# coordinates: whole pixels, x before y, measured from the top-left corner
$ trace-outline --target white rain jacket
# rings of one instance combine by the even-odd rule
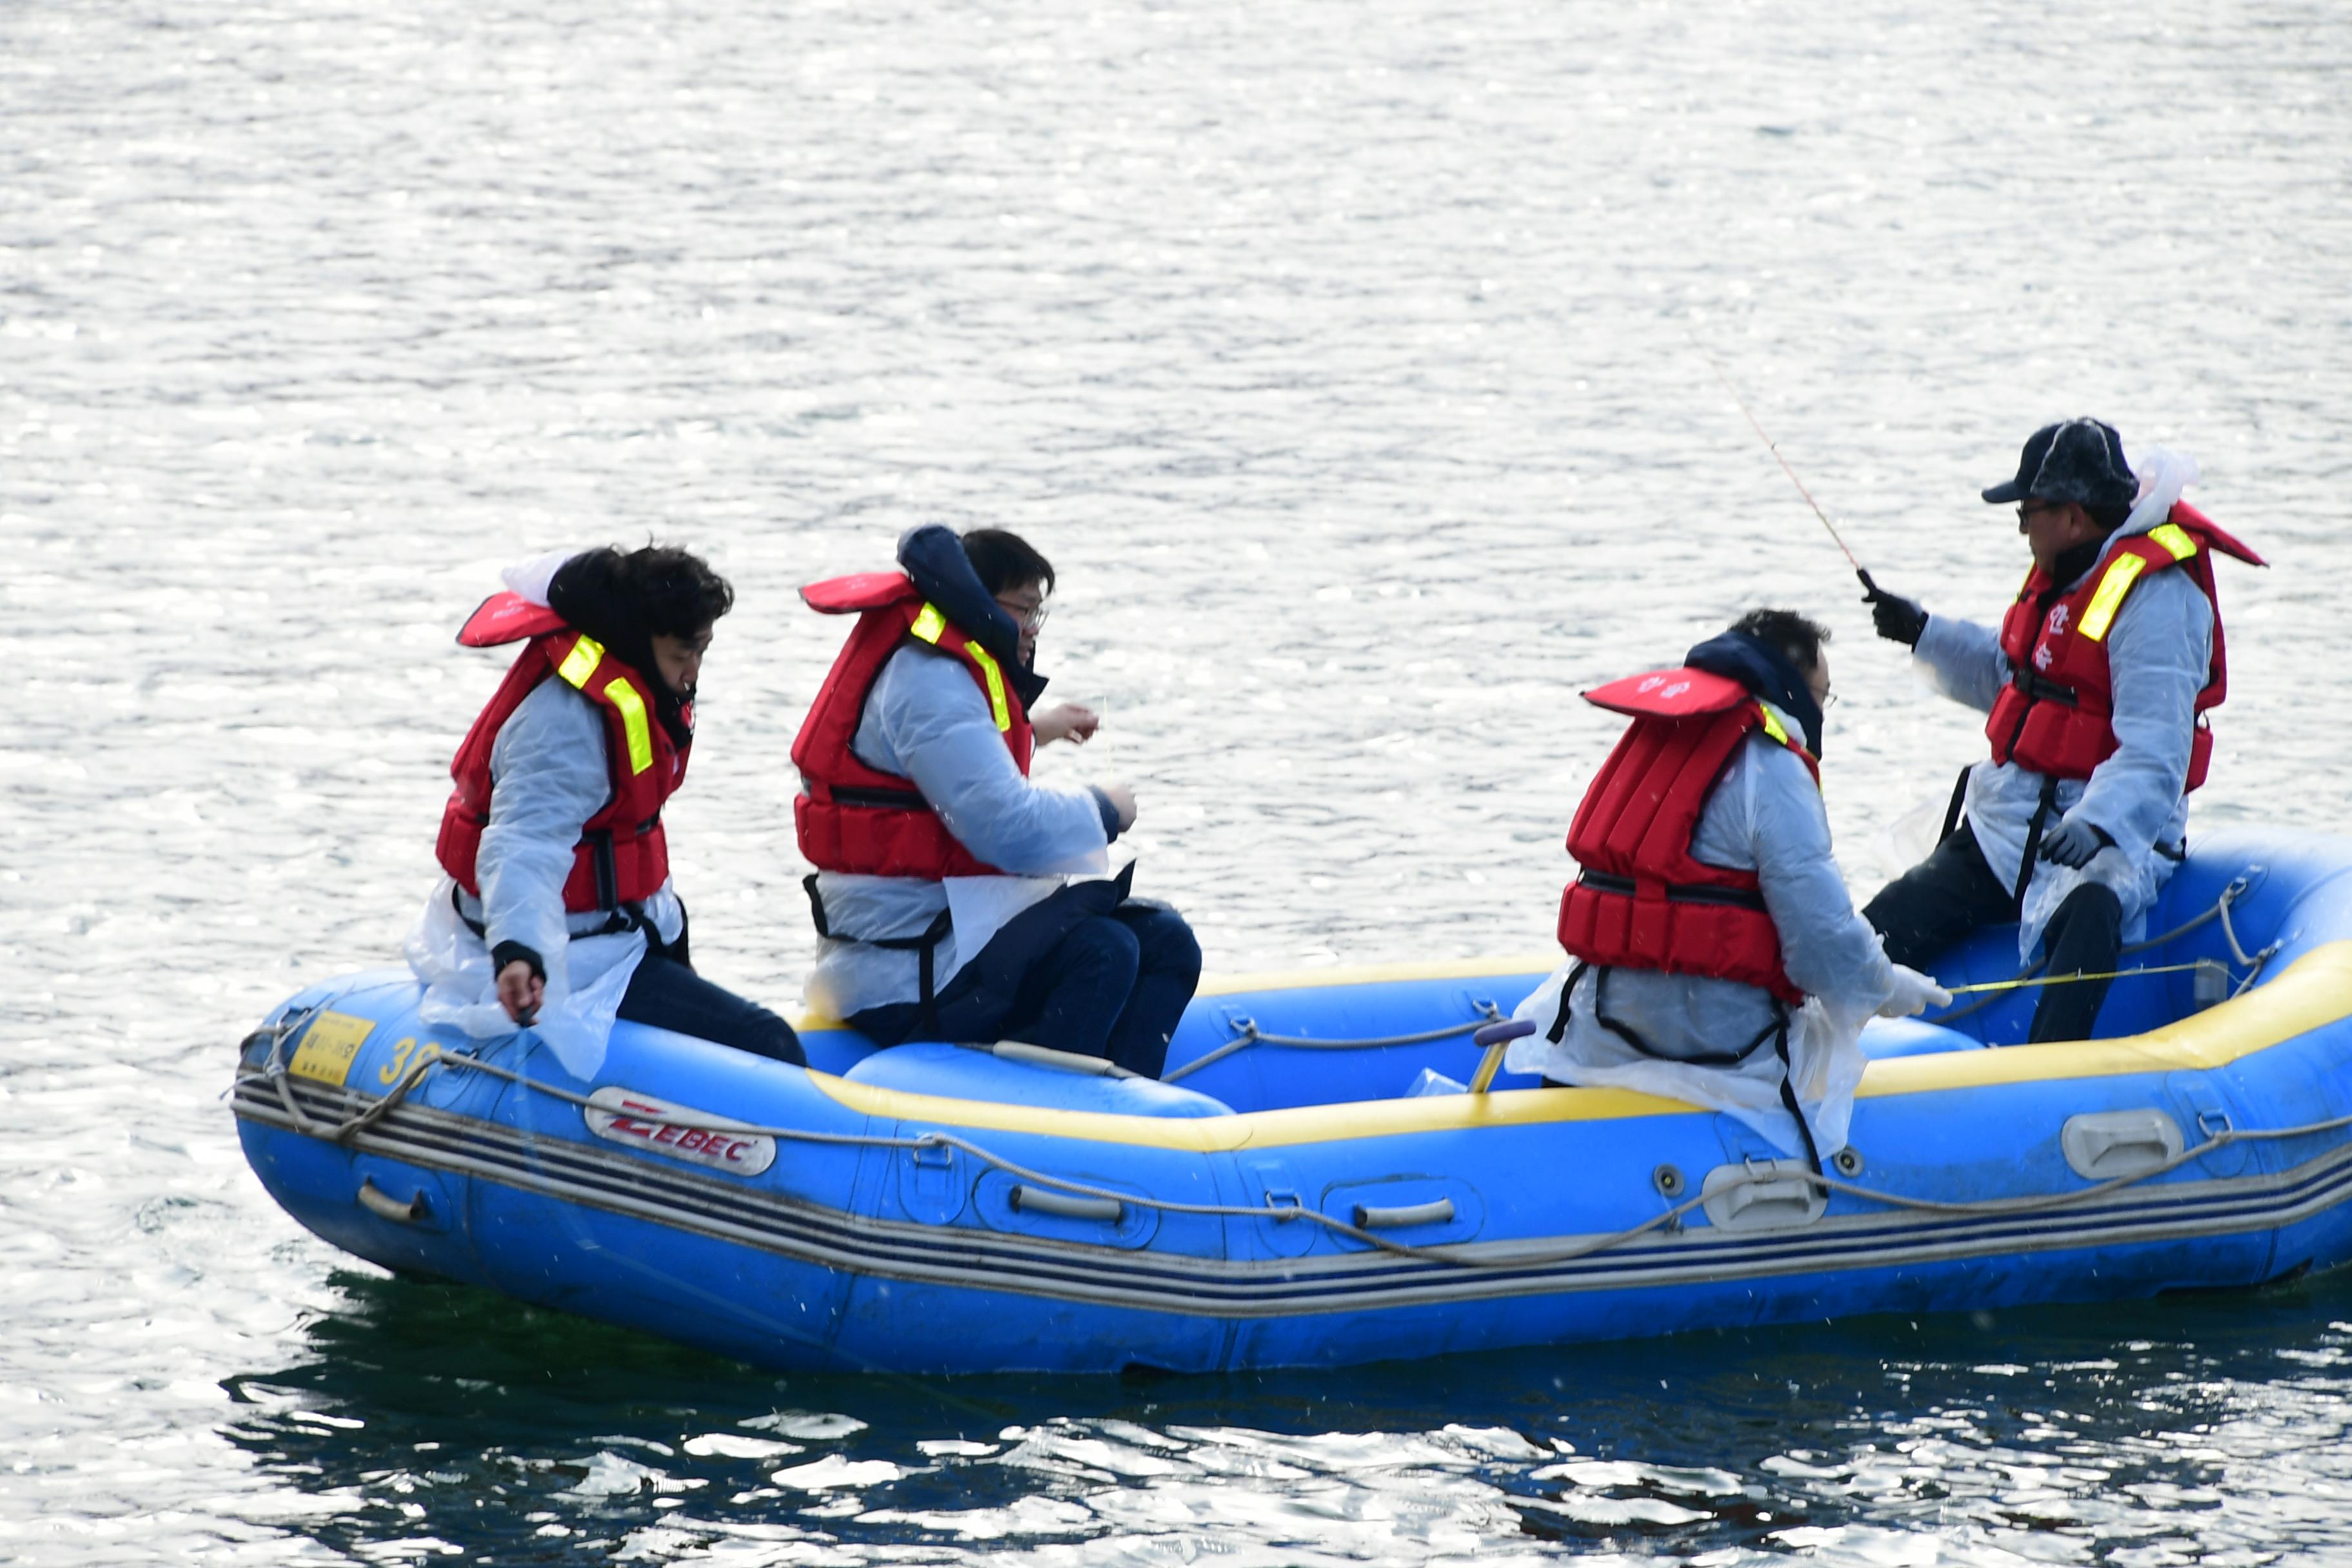
[[[1784,969],[1807,999],[1789,1013],[1790,1078],[1819,1152],[1826,1157],[1846,1143],[1853,1092],[1865,1065],[1858,1042],[1861,1029],[1894,991],[1894,971],[1876,934],[1854,910],[1835,860],[1822,792],[1801,757],[1759,734],[1748,737],[1704,805],[1691,849],[1696,859],[1728,868],[1753,869],[1780,938]],[[1513,1013],[1538,1023],[1538,1034],[1512,1042],[1507,1068],[1576,1085],[1621,1087],[1727,1111],[1756,1130],[1789,1155],[1803,1154],[1803,1140],[1780,1098],[1783,1066],[1772,1043],[1778,1004],[1768,991],[1738,982],[1624,968],[1606,971],[1606,1012],[1664,1057],[1696,1057],[1761,1044],[1738,1066],[1706,1066],[1642,1054],[1598,1021],[1595,1008],[1603,972],[1587,968],[1570,998],[1569,1023],[1558,1045],[1548,1039],[1573,961],[1564,963]],[[1799,732],[1797,721],[1774,708],[1786,731]]]
[[[887,659],[868,697],[851,748],[867,766],[911,779],[958,842],[977,858],[1016,875],[920,879],[823,871],[815,883],[831,931],[866,940],[822,940],[806,991],[811,1008],[843,1019],[867,1008],[919,1000],[921,963],[916,951],[871,946],[876,940],[919,936],[946,908],[953,923],[934,952],[934,989],[941,989],[1011,919],[1057,890],[1070,876],[1101,875],[1108,868],[1108,834],[1094,793],[1042,786],[1021,773],[992,717],[987,700],[958,658],[910,641]]]
[[[536,950],[546,970],[545,1000],[533,1026],[568,1071],[585,1081],[601,1068],[615,1013],[647,945],[640,931],[597,935],[610,921],[604,911],[566,913],[562,897],[583,827],[611,798],[604,723],[590,701],[563,681],[541,681],[509,717],[493,742],[490,817],[476,858],[479,900],[443,876],[404,945],[411,969],[428,988],[418,1016],[485,1040],[514,1034],[518,1027],[498,1003],[489,950],[509,939]],[[507,587],[535,603],[545,604],[547,585],[570,553],[548,555],[505,572]],[[642,907],[666,942],[683,932],[685,911],[667,880]],[[466,921],[482,924],[488,934],[478,936]]]
[[[2208,679],[2214,624],[2211,606],[2184,572],[2168,571],[2143,577],[2127,595],[2106,637],[2118,749],[2084,781],[2058,780],[2045,836],[2065,816],[2084,819],[2115,840],[2079,870],[2037,862],[2021,911],[2020,962],[2032,962],[2050,920],[2068,895],[2086,881],[2106,885],[2121,901],[2126,943],[2145,937],[2147,915],[2183,850],[2188,809],[2183,790],[2193,736],[2194,700]],[[1990,869],[2004,887],[2014,889],[2045,775],[1987,758],[1970,769],[1964,795],[1968,824]],[[1994,628],[1932,614],[1913,652],[1937,690],[1988,713],[2010,673]],[[2194,460],[2157,448],[2135,466],[2142,479],[2142,493],[2126,521],[2109,540],[2085,577],[2101,571],[2116,541],[2146,532],[2165,521],[2184,487],[2198,477]]]

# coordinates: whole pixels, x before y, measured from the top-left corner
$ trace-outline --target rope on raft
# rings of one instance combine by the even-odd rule
[[[2219,896],[2214,905],[2185,922],[2160,934],[2118,949],[2120,957],[2155,949],[2218,919],[2235,965],[2248,972],[2230,995],[2241,995],[2256,982],[2267,962],[2280,951],[2283,943],[2275,941],[2253,954],[2247,953],[2235,932],[2231,918],[2231,903],[2250,889],[2252,871],[2234,878]],[[2188,964],[2147,968],[2100,974],[2074,974],[2038,979],[2048,962],[2046,958],[2020,970],[2007,980],[1950,988],[1955,995],[1974,991],[1991,994],[1925,1021],[1940,1026],[1990,1006],[2004,992],[2032,984],[2059,984],[2194,969],[2218,961],[2204,960]]]
[[[2352,1115],[2277,1130],[2227,1127],[2148,1169],[2069,1192],[1956,1204],[1869,1188],[1811,1170],[1753,1164],[1710,1194],[1697,1194],[1634,1226],[1564,1247],[1490,1257],[1465,1256],[1459,1247],[1405,1244],[1296,1203],[1285,1206],[1183,1203],[1110,1189],[1032,1170],[952,1133],[930,1132],[908,1137],[825,1132],[808,1129],[752,1124],[720,1116],[665,1118],[639,1111],[638,1119],[651,1124],[702,1129],[803,1142],[912,1150],[953,1149],[1018,1179],[1069,1194],[1180,1215],[1308,1222],[1398,1257],[1463,1268],[1525,1268],[1579,1260],[1660,1230],[1679,1231],[1682,1218],[1728,1190],[1794,1180],[1894,1208],[1959,1216],[2005,1216],[2048,1212],[2090,1201],[2162,1175],[2236,1142],[2286,1140],[2352,1128]],[[479,1072],[586,1110],[591,1099],[465,1054],[429,1048],[421,1053],[377,1103],[337,1124],[314,1122],[293,1099],[283,1054],[286,1039],[308,1022],[314,1009],[294,1015],[247,1040],[270,1037],[270,1055],[261,1072],[240,1075],[236,1083],[270,1082],[298,1132],[342,1144],[389,1114],[434,1066]],[[1317,1041],[1315,1046],[1337,1047],[1347,1043]]]
[[[1473,1032],[1486,1024],[1502,1020],[1503,1014],[1493,1001],[1480,1000],[1474,1002],[1481,1016],[1466,1022],[1424,1032],[1389,1037],[1344,1039],[1328,1039],[1266,1034],[1259,1029],[1255,1020],[1246,1017],[1229,1020],[1230,1026],[1237,1031],[1235,1037],[1161,1077],[1160,1082],[1172,1083],[1251,1045],[1261,1044],[1295,1048],[1351,1050],[1424,1044]]]

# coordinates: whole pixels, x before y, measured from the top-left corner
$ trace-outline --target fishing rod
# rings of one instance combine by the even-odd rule
[[[1781,453],[1719,363],[1711,355],[1695,334],[1685,328],[1685,335],[1697,353],[1707,364],[1822,523],[1866,588],[1875,595],[1878,591],[1866,570],[1861,564],[1826,513]]]

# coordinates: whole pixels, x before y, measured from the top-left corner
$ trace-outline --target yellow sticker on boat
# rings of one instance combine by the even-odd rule
[[[342,1086],[358,1052],[376,1026],[374,1020],[324,1011],[310,1023],[289,1067],[294,1075],[337,1086]]]

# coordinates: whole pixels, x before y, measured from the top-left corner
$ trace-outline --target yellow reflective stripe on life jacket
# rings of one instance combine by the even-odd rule
[[[979,644],[967,638],[964,652],[982,673],[991,705],[993,721],[1000,732],[1011,731],[1013,721],[1000,664]],[[909,627],[910,635],[936,646],[950,624],[935,605],[926,603]]]
[[[2079,631],[2086,639],[2095,642],[2103,640],[2129,590],[2148,563],[2137,553],[2126,552],[2119,555],[2109,564],[2079,623]]]
[[[1756,704],[1762,729],[1770,739],[1789,749],[1798,752],[1801,757],[1810,755],[1802,745],[1790,737],[1769,706],[1759,700]],[[1817,770],[1813,778],[1818,790],[1821,786]]]
[[[616,677],[604,688],[603,695],[623,717],[632,775],[643,773],[653,765],[653,748],[646,707],[642,697],[625,678]]]
[[[584,690],[588,680],[600,663],[604,651],[601,644],[583,633],[557,668],[557,674],[574,687]]]
[[[2167,549],[2177,561],[2185,561],[2197,553],[2198,546],[2193,537],[2177,524],[2167,522],[2148,531],[2147,537]]]
[[[1010,731],[1013,722],[1001,668],[997,661],[976,642],[967,642],[965,651],[983,676],[995,725],[1001,732]]]

